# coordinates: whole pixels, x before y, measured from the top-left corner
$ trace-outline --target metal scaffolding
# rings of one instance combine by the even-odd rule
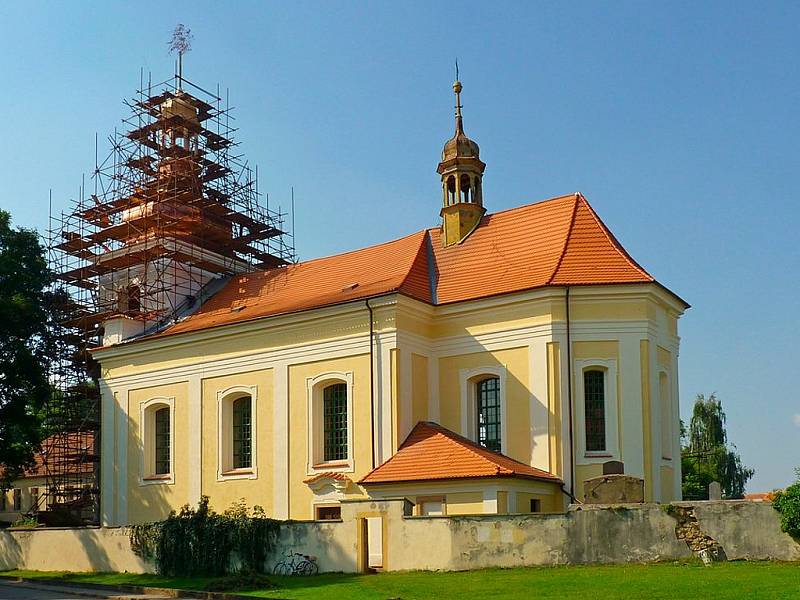
[[[277,268],[294,261],[293,237],[283,228],[287,214],[271,210],[258,191],[257,174],[238,151],[229,101],[188,81],[180,74],[160,84],[141,81],[135,97],[125,102],[130,111],[123,121],[125,129],[110,136],[111,151],[103,161],[97,160],[92,178],[94,191],[88,194],[84,185],[70,210],[50,218],[49,254],[57,285],[65,290],[59,356],[51,375],[56,389],[46,411],[46,428],[52,438],[44,460],[47,475],[46,510],[39,514],[51,522],[97,522],[99,518],[99,372],[88,351],[109,340],[111,327],[125,340],[158,331],[194,309],[226,279],[235,274],[259,268]]]

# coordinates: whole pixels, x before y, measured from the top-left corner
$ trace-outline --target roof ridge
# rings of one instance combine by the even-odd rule
[[[391,240],[346,251],[313,258],[295,263],[291,263],[285,267],[275,267],[264,269],[259,269],[239,274],[240,275],[246,275],[258,273],[268,273],[277,271],[284,268],[289,267],[308,264],[324,260],[341,257],[361,252],[375,248],[386,246],[426,233],[428,229],[422,229]]]
[[[575,222],[579,200],[582,196],[578,191],[572,195],[574,199],[570,221],[564,240],[563,246],[558,260],[550,276],[547,280],[547,285],[551,284],[558,272],[564,259]]]
[[[636,262],[632,257],[625,249],[595,211],[589,202],[582,196],[581,197],[590,214],[597,224],[607,239],[612,245],[634,269],[638,270],[642,275],[655,282],[655,278]],[[576,213],[577,211],[577,202],[576,204]]]
[[[424,249],[425,253],[425,261],[426,265],[425,274],[428,281],[428,286],[434,305],[435,303],[435,291],[431,284],[429,259],[428,246],[428,241],[429,237],[428,230],[425,229],[415,233],[421,233],[422,235],[416,252],[411,259],[408,269],[396,289],[401,292],[408,293],[404,288],[413,271],[417,261]],[[417,296],[409,293],[413,297]]]

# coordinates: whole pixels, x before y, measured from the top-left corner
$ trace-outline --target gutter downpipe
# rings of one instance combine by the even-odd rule
[[[365,300],[366,307],[369,313],[369,350],[370,372],[370,409],[371,437],[371,451],[372,469],[376,468],[375,430],[375,409],[374,386],[374,357],[373,346],[374,332],[373,309],[370,304],[368,299]]]
[[[568,495],[574,500],[575,470],[574,445],[574,430],[572,379],[573,372],[571,354],[570,304],[570,286],[565,287],[566,329],[568,376],[567,380],[568,394],[569,434],[570,474],[570,490]]]

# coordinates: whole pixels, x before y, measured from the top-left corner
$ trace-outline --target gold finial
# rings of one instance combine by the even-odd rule
[[[461,110],[462,108],[460,101],[460,94],[462,90],[462,85],[459,79],[459,71],[457,59],[455,60],[455,69],[456,79],[453,85],[453,89],[456,97],[455,115],[456,119],[456,133],[464,133],[463,128],[463,122]]]

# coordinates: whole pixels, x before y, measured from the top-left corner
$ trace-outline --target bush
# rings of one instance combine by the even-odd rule
[[[797,469],[798,480],[795,484],[791,485],[782,491],[776,492],[773,502],[773,507],[780,512],[781,527],[783,531],[796,538],[800,538],[800,469]]]
[[[135,553],[146,560],[154,562],[159,574],[171,576],[218,576],[237,572],[260,573],[266,569],[265,560],[277,536],[279,522],[266,517],[261,507],[254,507],[251,517],[243,499],[221,514],[214,512],[209,506],[209,498],[203,495],[196,509],[185,505],[178,513],[172,512],[165,521],[135,525],[130,528],[131,547]]]

